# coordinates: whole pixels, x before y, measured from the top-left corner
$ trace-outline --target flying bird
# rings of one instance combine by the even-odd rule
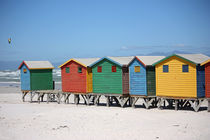
[[[9,38],[8,41],[9,44],[11,44],[11,38]]]

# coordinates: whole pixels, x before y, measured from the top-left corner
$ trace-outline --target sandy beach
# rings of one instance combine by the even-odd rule
[[[137,140],[141,139],[146,140],[175,140],[179,139],[192,140],[208,140],[210,136],[210,114],[205,109],[198,112],[195,112],[191,110],[180,110],[176,111],[172,109],[159,110],[155,108],[147,110],[141,107],[136,109],[129,107],[123,108],[117,107],[95,106],[77,105],[71,104],[57,104],[56,102],[47,104],[46,101],[40,104],[36,103],[29,103],[29,97],[26,102],[21,102],[21,96],[19,86],[10,87],[2,86],[0,89],[0,139],[3,140],[47,140],[63,140],[67,139],[80,140],[111,140]],[[203,106],[207,106],[205,102]]]

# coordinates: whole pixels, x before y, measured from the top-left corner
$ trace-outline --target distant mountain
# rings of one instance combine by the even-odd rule
[[[191,54],[191,53],[183,51],[175,51],[177,50],[170,52],[153,52],[146,55],[153,56],[168,56],[174,54]]]

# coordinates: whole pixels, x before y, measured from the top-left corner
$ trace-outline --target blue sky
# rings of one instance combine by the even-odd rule
[[[210,1],[206,0],[127,0],[71,0],[65,1],[59,0],[55,1],[51,0],[37,0],[33,1],[27,0],[0,0],[0,61],[44,60],[49,60],[53,62],[63,62],[73,57],[92,57],[115,56],[142,55],[151,55],[166,54],[174,52],[193,53],[203,53],[210,56]],[[12,40],[11,46],[7,40],[10,36]]]

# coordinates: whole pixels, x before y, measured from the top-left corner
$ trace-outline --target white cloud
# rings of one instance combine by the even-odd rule
[[[122,49],[120,50],[127,50],[129,48],[125,46],[124,46],[120,48]]]
[[[186,47],[188,45],[182,44],[177,44],[173,46],[177,47]]]

